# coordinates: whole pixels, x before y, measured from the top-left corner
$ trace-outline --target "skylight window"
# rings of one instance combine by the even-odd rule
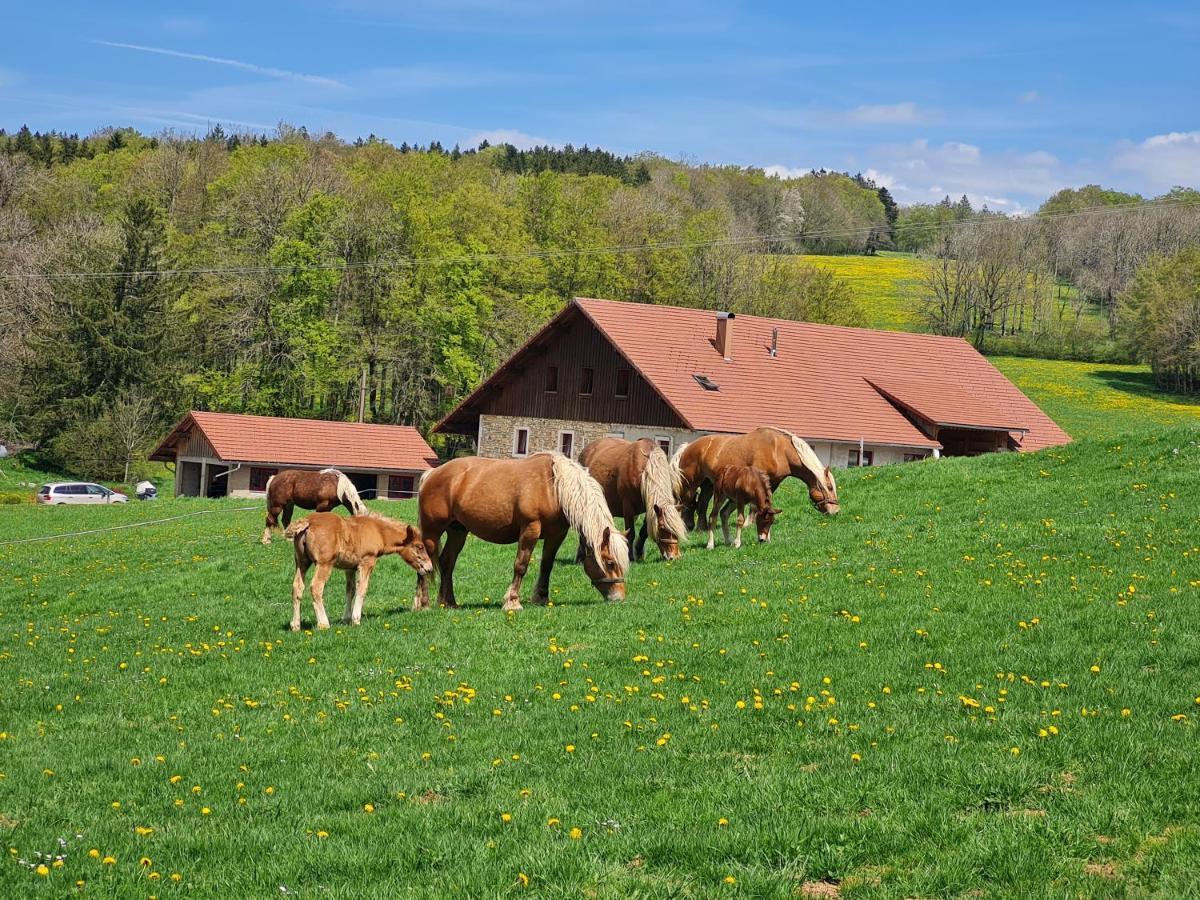
[[[705,391],[720,391],[719,385],[706,376],[701,374],[693,374],[693,378]]]

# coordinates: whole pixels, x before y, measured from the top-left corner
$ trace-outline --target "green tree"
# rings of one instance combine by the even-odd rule
[[[1157,259],[1139,269],[1130,288],[1121,296],[1120,334],[1126,345],[1140,359],[1149,363],[1159,387],[1179,392],[1200,393],[1200,247],[1192,246],[1170,257]]]

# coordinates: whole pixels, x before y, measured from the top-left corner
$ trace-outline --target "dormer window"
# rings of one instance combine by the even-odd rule
[[[693,378],[705,391],[720,391],[719,385],[714,382],[707,376],[700,374],[693,374]]]

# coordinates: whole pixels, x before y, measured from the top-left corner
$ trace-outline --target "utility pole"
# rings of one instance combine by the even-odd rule
[[[360,383],[360,392],[358,416],[358,422],[363,424],[365,415],[366,383],[366,378],[367,372],[365,364],[361,370]]]

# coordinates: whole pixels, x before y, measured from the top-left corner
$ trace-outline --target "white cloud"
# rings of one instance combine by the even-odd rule
[[[486,140],[493,145],[508,143],[521,150],[527,150],[537,146],[557,146],[558,143],[541,137],[533,136],[517,130],[507,129],[495,129],[476,132],[463,142],[463,146],[473,147]]]
[[[809,170],[803,167],[789,167],[784,165],[775,164],[764,167],[764,171],[767,176],[787,180],[801,177],[806,174]]]
[[[1200,185],[1200,130],[1153,135],[1139,143],[1124,142],[1118,146],[1113,161],[1114,167],[1119,170],[1136,173],[1155,191],[1168,189],[1176,185],[1195,186]]]
[[[1020,94],[1018,98],[1019,102],[1027,104],[1038,102],[1041,98],[1039,91],[1035,90],[1029,90]]]
[[[206,33],[208,29],[207,21],[198,17],[177,16],[164,19],[161,24],[162,29],[168,33],[191,36]]]
[[[233,59],[128,43],[96,40],[93,43],[105,46],[173,57],[226,66],[278,79],[300,81],[325,87],[344,88],[344,84],[333,79],[320,76],[295,72],[288,70],[264,66]]]
[[[916,103],[910,101],[888,105],[865,105],[859,106],[844,115],[848,121],[865,124],[882,124],[891,125],[916,123],[923,120],[927,114],[917,108]]]

